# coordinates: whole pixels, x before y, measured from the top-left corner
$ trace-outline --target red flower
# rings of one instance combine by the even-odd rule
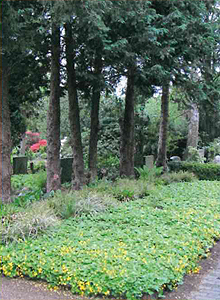
[[[47,146],[47,141],[44,139],[43,139],[39,141],[40,146]]]
[[[37,143],[33,144],[30,148],[30,150],[34,152],[38,151],[41,145],[39,144],[41,143]]]

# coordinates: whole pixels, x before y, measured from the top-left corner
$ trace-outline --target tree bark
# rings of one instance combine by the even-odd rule
[[[67,71],[68,97],[69,101],[69,116],[71,135],[71,144],[73,152],[73,170],[74,176],[73,185],[73,189],[80,189],[85,183],[84,163],[83,158],[83,152],[81,136],[80,121],[79,107],[77,93],[76,81],[76,77],[74,63],[74,58],[73,41],[71,24],[66,22],[65,27],[66,37],[65,35],[66,43],[66,49]]]
[[[161,107],[161,114],[160,123],[159,136],[158,147],[156,165],[158,167],[163,167],[163,172],[167,171],[167,135],[168,129],[169,109],[169,83],[165,83],[162,88]]]
[[[125,101],[125,105],[124,118],[122,128],[122,133],[120,153],[120,176],[123,176],[130,177],[134,176],[134,105],[135,107],[134,91],[135,69],[136,69],[134,65],[128,69],[127,85]]]
[[[9,100],[9,73],[3,61],[1,71],[1,88],[0,92],[1,96],[0,107],[1,105],[0,112],[1,110],[0,117],[1,124],[0,131],[0,153],[1,157],[0,172],[0,192],[1,198],[3,203],[11,202],[11,182],[12,168],[10,159],[11,153],[12,142],[11,141],[11,125],[10,121]]]
[[[97,56],[95,60],[95,71],[94,73],[96,77],[96,79],[95,83],[93,87],[92,99],[91,108],[91,120],[90,131],[89,152],[89,168],[91,176],[92,181],[96,179],[97,175],[97,146],[98,142],[99,120],[99,107],[100,103],[101,87],[100,78],[102,70],[102,61],[101,57]]]
[[[49,106],[47,116],[47,193],[53,190],[55,191],[61,188],[60,155],[60,28],[53,23],[52,26],[51,52],[51,68],[50,89],[50,93]]]
[[[191,109],[190,109],[188,114],[189,118],[188,133],[186,150],[184,154],[184,160],[188,158],[189,153],[188,151],[188,147],[190,146],[194,148],[197,148],[198,144],[199,130],[199,111],[196,103],[192,103],[191,105]]]

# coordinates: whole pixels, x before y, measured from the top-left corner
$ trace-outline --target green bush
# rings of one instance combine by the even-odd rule
[[[145,165],[143,167],[135,168],[135,169],[138,173],[140,179],[144,180],[153,181],[160,175],[161,175],[163,168],[164,167],[158,167],[154,166],[153,168],[150,168]]]
[[[25,188],[31,190],[35,190],[44,188],[46,185],[47,176],[46,171],[42,171],[35,174],[13,175],[11,178],[12,189],[15,190],[20,190],[23,188]]]
[[[186,161],[188,162],[192,162],[205,163],[203,162],[207,159],[205,158],[200,156],[199,151],[198,149],[191,146],[189,146],[188,149],[188,156]]]
[[[35,201],[39,201],[41,198],[43,194],[43,190],[46,186],[47,175],[46,172],[41,171],[41,172],[34,174],[17,175],[13,175],[11,179],[13,194],[14,192],[13,200],[13,204],[18,207],[25,207],[29,205],[31,203]]]
[[[216,164],[208,163],[200,163],[180,162],[169,162],[168,165],[171,171],[173,171],[177,172],[181,170],[182,171],[187,171],[193,173],[201,180],[220,180],[220,165]]]
[[[109,191],[114,197],[120,201],[126,201],[133,200],[147,196],[149,194],[149,190],[153,187],[144,180],[125,179],[127,178],[123,179],[120,179],[115,182],[111,186]]]
[[[178,172],[166,173],[161,176],[159,180],[159,183],[166,185],[168,185],[175,182],[192,182],[196,180],[198,180],[197,176],[193,173],[186,171],[180,171]]]
[[[14,197],[13,204],[16,206],[21,207],[25,207],[29,205],[29,204],[33,202],[38,201],[40,200],[43,194],[42,190],[40,189],[32,191],[24,189],[17,197]]]

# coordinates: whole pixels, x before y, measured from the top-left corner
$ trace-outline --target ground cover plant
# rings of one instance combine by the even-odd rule
[[[105,295],[116,297],[125,297],[129,299],[139,298],[146,294],[151,294],[157,292],[160,296],[165,289],[171,289],[181,282],[186,273],[199,271],[197,263],[200,258],[208,255],[209,248],[220,238],[220,182],[197,181],[196,182],[174,183],[168,186],[159,186],[147,197],[139,200],[121,203],[116,207],[110,208],[107,212],[90,215],[82,215],[77,218],[71,218],[62,221],[61,225],[41,236],[35,239],[28,239],[7,245],[0,245],[1,261],[1,271],[7,276],[28,276],[32,278],[47,280],[52,286],[68,286],[73,293],[92,296]]]

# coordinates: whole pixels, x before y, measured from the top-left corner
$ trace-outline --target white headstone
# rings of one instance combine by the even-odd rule
[[[149,168],[153,168],[154,164],[154,156],[152,155],[147,155],[149,156],[145,156],[145,165]]]
[[[215,156],[215,157],[213,162],[217,164],[220,164],[220,155],[219,155]]]
[[[176,162],[182,161],[180,160],[182,159],[178,156],[174,156],[170,157],[170,160]]]

